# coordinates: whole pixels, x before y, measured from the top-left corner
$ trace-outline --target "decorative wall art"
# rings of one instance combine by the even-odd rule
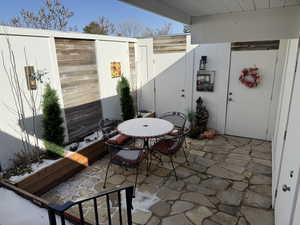
[[[121,68],[121,63],[119,62],[111,62],[111,70],[112,78],[116,78],[120,77],[122,73]]]
[[[201,70],[200,69],[197,73],[197,91],[209,92],[213,92],[214,90],[215,75],[215,71]]]
[[[215,71],[210,71],[206,69],[207,64],[208,60],[207,56],[201,56],[200,64],[199,65],[199,69],[197,73],[196,90],[200,92],[213,92],[214,90],[215,75]]]
[[[36,80],[34,76],[35,72],[34,74],[34,67],[32,66],[26,66],[24,67],[25,71],[26,78],[28,90],[36,90],[37,88],[37,84]]]

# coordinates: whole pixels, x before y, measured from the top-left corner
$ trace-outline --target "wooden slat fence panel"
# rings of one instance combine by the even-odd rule
[[[186,51],[186,47],[187,43],[186,39],[186,35],[178,35],[176,36],[167,36],[157,37],[153,38],[153,48],[154,54],[167,53],[182,52]]]
[[[231,49],[234,51],[239,51],[256,50],[275,50],[279,49],[279,45],[280,41],[278,40],[274,40],[270,41],[262,41],[244,42],[233,42],[231,46]]]
[[[64,102],[66,119],[70,141],[75,141],[87,135],[96,129],[98,123],[102,116],[102,111],[100,99],[98,75],[97,70],[95,47],[95,42],[91,40],[63,39],[55,39],[57,57]]]

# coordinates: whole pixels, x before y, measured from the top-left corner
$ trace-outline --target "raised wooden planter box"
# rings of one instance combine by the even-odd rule
[[[30,175],[14,185],[28,192],[39,196],[45,193],[66,179],[72,176],[79,171],[87,167],[97,160],[106,153],[105,145],[103,141],[100,141],[93,143],[78,151],[68,155],[54,163]]]

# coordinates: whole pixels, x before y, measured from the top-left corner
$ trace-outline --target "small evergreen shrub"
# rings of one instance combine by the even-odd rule
[[[44,143],[47,150],[51,151],[52,147],[56,145],[54,152],[55,154],[57,151],[57,146],[62,146],[64,142],[64,132],[63,119],[61,116],[61,111],[59,103],[59,100],[57,95],[56,90],[52,89],[48,83],[46,86],[45,92],[43,96],[42,108],[43,112],[43,117],[42,121],[43,127],[43,133]]]
[[[117,93],[120,97],[121,95],[121,90],[124,88],[129,87],[130,89],[130,85],[128,80],[122,75],[120,79],[117,84],[117,89],[116,87],[117,91]]]
[[[121,106],[123,121],[131,119],[135,117],[135,113],[133,99],[130,93],[130,86],[128,81],[123,75],[118,83],[117,87],[117,91],[120,97]]]

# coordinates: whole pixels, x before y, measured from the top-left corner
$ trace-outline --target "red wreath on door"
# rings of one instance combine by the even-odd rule
[[[261,81],[261,77],[258,72],[258,68],[254,67],[255,68],[247,68],[243,69],[240,75],[239,79],[241,83],[250,88],[257,87],[259,85]]]

